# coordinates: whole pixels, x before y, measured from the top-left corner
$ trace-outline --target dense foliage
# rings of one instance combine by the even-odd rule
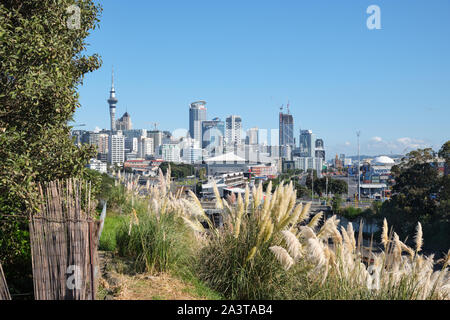
[[[82,82],[84,74],[96,70],[101,64],[98,55],[88,56],[83,55],[86,45],[85,39],[97,24],[100,8],[92,1],[52,0],[3,0],[0,4],[0,184],[0,257],[12,291],[30,291],[30,286],[21,284],[24,274],[29,274],[31,269],[29,244],[26,219],[19,218],[35,210],[35,201],[37,196],[36,183],[84,175],[84,168],[90,157],[94,156],[94,150],[90,147],[77,148],[69,137],[70,128],[68,124],[79,104],[76,89]],[[80,8],[80,27],[76,29],[68,28],[67,20],[74,14],[67,11],[68,7],[75,4]],[[21,270],[21,276],[15,277],[16,270]]]
[[[435,161],[437,155],[441,156],[446,162],[448,168],[450,157],[450,141],[445,143],[437,154],[432,149],[421,149],[410,152],[401,164],[393,167],[392,172],[396,182],[393,188],[393,197],[388,201],[384,202],[379,214],[382,217],[386,217],[389,222],[397,231],[401,237],[405,237],[413,232],[417,222],[421,222],[423,226],[425,238],[429,240],[424,245],[425,249],[438,250],[445,250],[450,242],[450,175],[439,173],[437,164]]]

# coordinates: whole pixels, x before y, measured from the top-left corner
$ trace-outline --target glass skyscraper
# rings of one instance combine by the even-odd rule
[[[213,120],[203,121],[202,124],[202,148],[207,149],[210,145],[213,147],[223,146],[223,143],[225,131],[225,123],[218,118],[214,118]]]
[[[311,130],[301,130],[300,135],[300,156],[303,157],[315,157],[315,149],[316,143],[315,145],[316,140],[315,136],[312,132]]]
[[[293,116],[290,114],[285,114],[281,112],[280,111],[279,118],[279,142],[280,146],[289,146],[292,148],[291,149],[295,147],[293,125],[294,127],[293,120]]]
[[[202,121],[206,121],[206,106],[205,108],[206,102],[204,101],[199,101],[191,103],[190,107],[189,116],[189,131],[191,138],[201,143],[202,141]]]

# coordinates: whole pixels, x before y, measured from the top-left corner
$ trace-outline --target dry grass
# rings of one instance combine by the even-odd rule
[[[202,300],[205,298],[194,295],[194,287],[190,284],[184,282],[177,278],[171,276],[168,274],[164,273],[159,275],[141,274],[136,276],[120,275],[120,279],[122,287],[120,294],[114,300]]]

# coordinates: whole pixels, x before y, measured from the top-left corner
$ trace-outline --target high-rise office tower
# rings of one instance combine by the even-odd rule
[[[300,153],[301,157],[315,157],[315,140],[316,140],[315,136],[312,132],[311,130],[301,130],[300,135]]]
[[[225,139],[227,144],[236,144],[240,146],[241,142],[242,120],[240,116],[234,115],[232,115],[226,118],[226,122]]]
[[[279,145],[282,146],[290,146],[292,150],[295,146],[294,135],[294,124],[293,117],[290,113],[286,114],[280,112],[279,117]]]
[[[189,131],[191,138],[201,143],[202,139],[202,121],[206,121],[206,112],[207,110],[205,106],[207,102],[203,101],[198,101],[191,103],[189,113]]]
[[[315,146],[315,156],[316,158],[320,158],[325,162],[325,155],[324,143],[322,139],[316,139]]]
[[[123,116],[119,119],[116,122],[116,130],[132,130],[132,127],[131,118],[128,112],[125,112]]]
[[[224,130],[225,126],[223,121],[218,118],[214,118],[213,120],[207,120],[202,122],[202,148],[205,149],[209,147],[218,147],[223,146],[224,134],[225,134]]]
[[[111,131],[115,131],[116,129],[115,112],[116,114],[116,105],[118,101],[117,97],[116,99],[116,94],[114,84],[114,72],[112,69],[112,83],[111,87],[110,96],[108,100],[107,100],[109,105],[110,115],[110,119]]]
[[[247,141],[246,141],[248,145],[255,145],[259,144],[259,131],[257,127],[246,130],[248,131],[247,132]]]
[[[160,147],[163,143],[163,132],[156,130],[152,131],[148,131],[146,136],[153,139],[154,153],[152,153],[156,156],[158,156]]]

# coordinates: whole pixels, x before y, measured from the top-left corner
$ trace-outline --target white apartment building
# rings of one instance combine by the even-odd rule
[[[225,135],[225,140],[227,144],[236,144],[240,145],[242,143],[241,138],[242,140],[242,120],[240,116],[234,115],[232,115],[226,118]]]
[[[108,153],[109,134],[97,133],[90,133],[89,136],[89,144],[93,145],[97,147],[97,152],[100,153],[104,153],[102,154]]]
[[[172,162],[178,163],[181,162],[180,155],[181,151],[178,145],[174,144],[164,144],[160,146],[161,152],[161,154],[163,161]]]
[[[89,164],[86,166],[90,169],[95,170],[101,173],[106,173],[107,171],[107,165],[106,163],[96,159],[91,159]]]
[[[140,158],[144,158],[144,160],[146,156],[149,156],[154,154],[154,147],[153,138],[144,137],[140,137],[139,139],[138,146],[138,157]]]
[[[125,159],[125,137],[123,136],[121,131],[119,131],[115,134],[110,136],[108,150],[109,148],[108,158],[108,162],[113,165],[116,164],[121,165],[124,163]]]

